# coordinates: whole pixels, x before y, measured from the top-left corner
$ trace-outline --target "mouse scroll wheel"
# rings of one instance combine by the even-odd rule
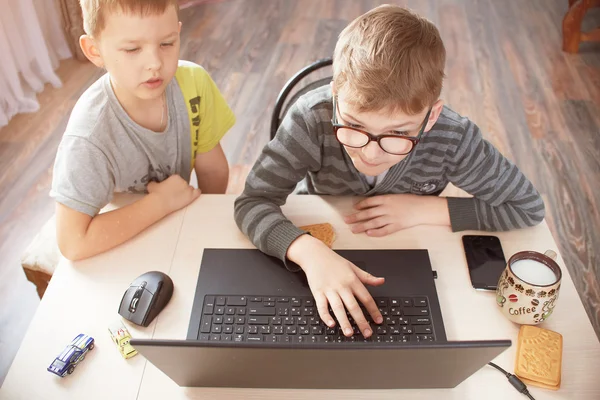
[[[130,308],[131,312],[135,312],[139,298],[137,297],[133,299],[131,303],[131,307]]]

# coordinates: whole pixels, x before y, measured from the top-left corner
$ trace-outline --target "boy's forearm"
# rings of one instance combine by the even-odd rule
[[[150,194],[132,204],[107,213],[99,214],[92,219],[86,230],[78,235],[73,235],[65,241],[62,251],[64,256],[73,261],[90,257],[111,249],[127,241],[166,216],[168,212],[157,195]]]
[[[228,184],[229,174],[229,169],[226,163],[222,168],[208,171],[204,171],[203,173],[197,173],[198,188],[205,194],[222,194],[226,193],[227,188]]]

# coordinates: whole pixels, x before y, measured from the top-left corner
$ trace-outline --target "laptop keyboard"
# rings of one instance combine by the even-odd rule
[[[383,324],[375,324],[363,307],[363,312],[373,331],[372,337],[367,338],[363,337],[350,315],[347,313],[355,334],[350,337],[343,336],[338,323],[331,329],[321,321],[313,298],[309,296],[303,297],[226,296],[215,296],[207,295],[204,299],[204,304],[198,339],[202,341],[221,342],[268,342],[302,344],[307,343],[330,343],[351,342],[384,343],[414,343],[435,341],[428,300],[425,296],[405,297],[374,298],[384,319]]]

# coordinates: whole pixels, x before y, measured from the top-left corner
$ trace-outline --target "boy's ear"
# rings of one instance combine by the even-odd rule
[[[428,132],[433,126],[437,121],[443,109],[444,102],[440,99],[438,99],[434,104],[431,109],[431,111],[425,130],[424,128],[424,132]]]
[[[95,40],[91,36],[84,34],[79,39],[80,46],[85,56],[94,64],[99,68],[103,68],[104,66],[103,60],[101,56]]]

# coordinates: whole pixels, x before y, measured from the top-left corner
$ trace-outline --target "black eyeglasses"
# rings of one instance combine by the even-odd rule
[[[353,148],[361,148],[366,146],[372,141],[377,142],[381,149],[387,153],[395,155],[405,155],[410,153],[419,142],[423,133],[432,110],[430,108],[425,118],[416,137],[384,134],[376,136],[364,130],[357,128],[344,125],[338,123],[337,114],[339,110],[337,102],[337,96],[333,96],[333,111],[332,124],[337,140],[344,145]]]

